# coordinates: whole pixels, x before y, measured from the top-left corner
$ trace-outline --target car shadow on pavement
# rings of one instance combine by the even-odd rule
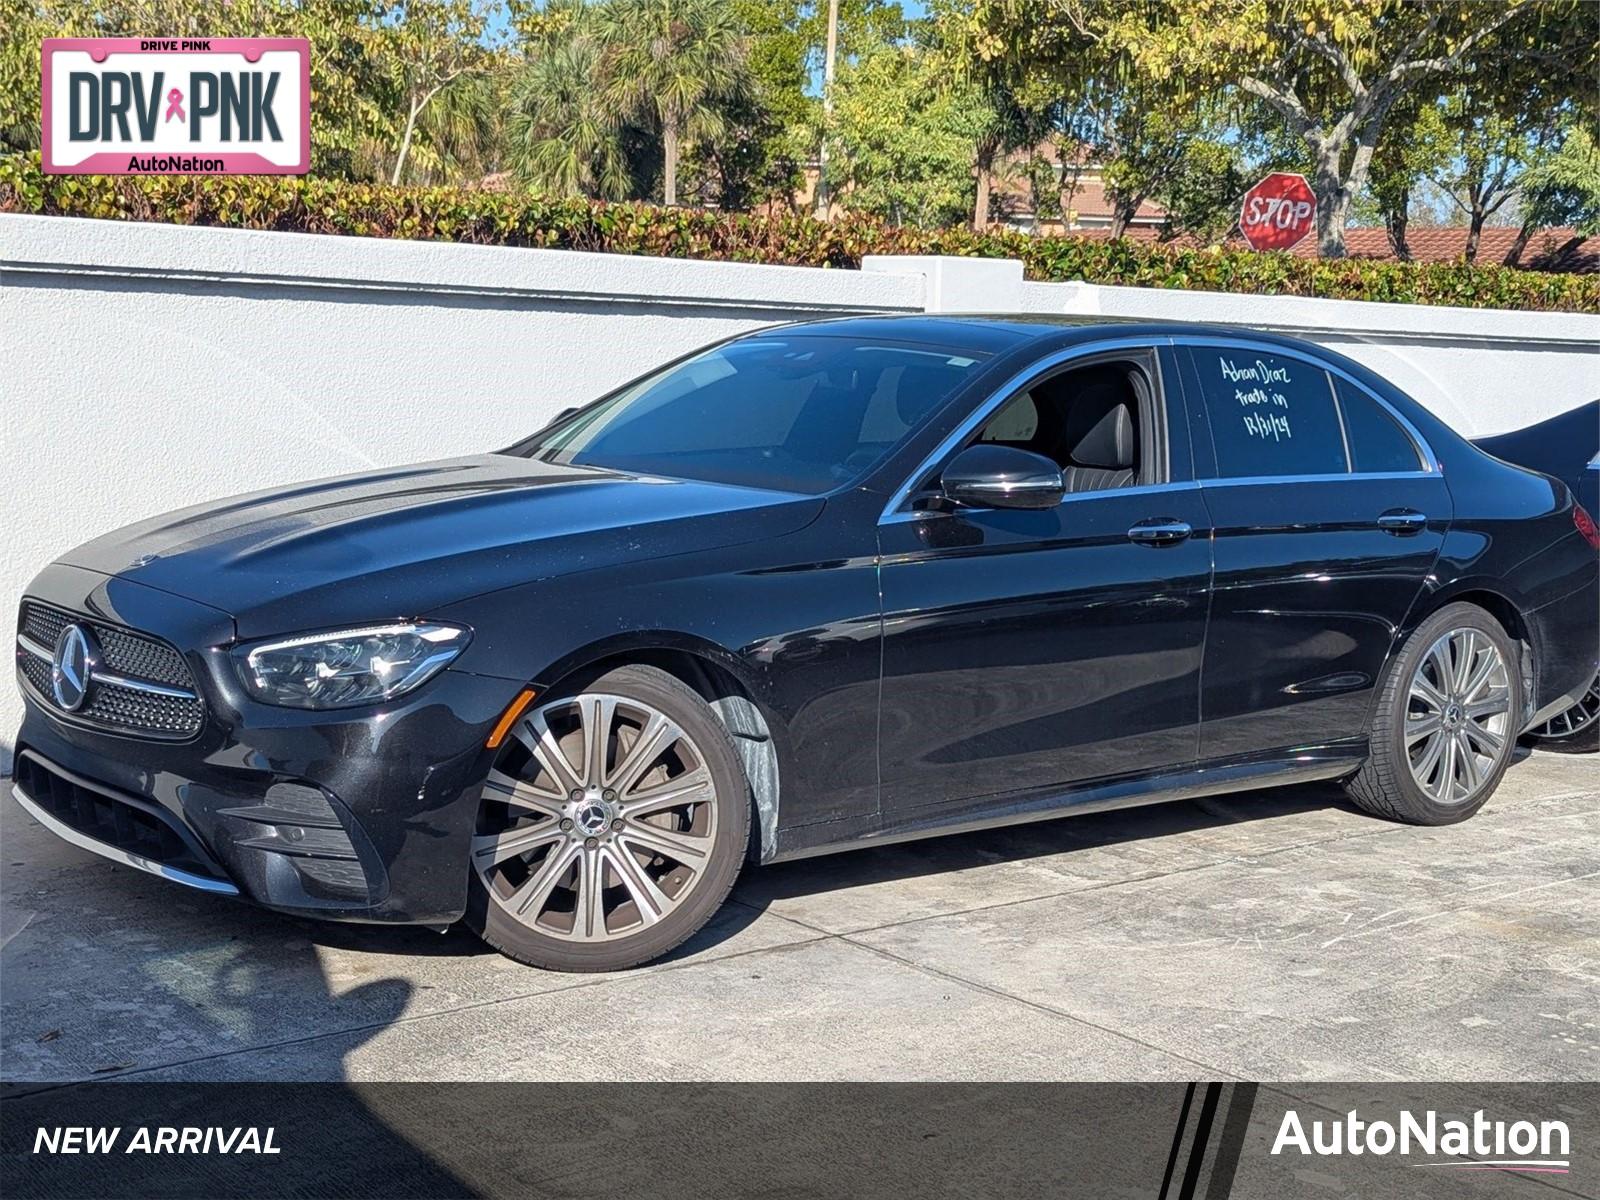
[[[443,933],[419,927],[329,923],[300,919],[174,890],[171,884],[106,864],[33,830],[15,812],[6,825],[33,849],[19,851],[5,890],[8,923],[21,930],[5,950],[4,1008],[32,1031],[10,1043],[12,1080],[121,1075],[151,1065],[143,1050],[162,1044],[161,1060],[222,1052],[338,1027],[378,1031],[415,1010],[435,986],[470,996],[491,978],[496,991],[526,969],[534,985],[569,986],[595,977],[552,975],[506,962],[459,923]],[[745,870],[730,898],[706,926],[654,966],[666,966],[768,944],[771,938],[747,932],[760,921],[781,919],[823,931],[872,919],[877,896],[839,897],[837,914],[830,894],[933,878],[950,908],[982,907],[988,886],[982,874],[1047,859],[1067,887],[1155,875],[1196,863],[1349,830],[1362,822],[1335,785],[1307,785],[1111,811],[857,850]],[[48,995],[59,990],[100,997],[73,1018],[104,1026],[93,1052],[67,1055],[75,1031],[66,1027],[52,1046],[49,1035],[65,1022]],[[1288,818],[1288,824],[1258,838],[1248,831],[1259,823]],[[891,893],[885,896],[884,923],[905,910]],[[65,964],[59,954],[63,944],[80,948]]]

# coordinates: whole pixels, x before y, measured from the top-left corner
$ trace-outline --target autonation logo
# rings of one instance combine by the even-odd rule
[[[1477,1171],[1566,1174],[1570,1166],[1570,1131],[1565,1121],[1490,1120],[1480,1109],[1468,1120],[1441,1117],[1431,1109],[1420,1116],[1402,1109],[1395,1120],[1364,1121],[1354,1109],[1341,1120],[1304,1122],[1297,1110],[1286,1110],[1270,1153],[1277,1156],[1294,1150],[1305,1156],[1386,1155],[1448,1156],[1455,1161],[1410,1163],[1414,1166]]]

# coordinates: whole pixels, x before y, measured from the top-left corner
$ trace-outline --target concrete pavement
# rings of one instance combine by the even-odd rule
[[[64,845],[5,800],[0,802],[0,1073],[14,1089],[85,1078],[196,1080],[1164,1079],[1169,1078],[1595,1080],[1600,1064],[1600,759],[1539,753],[1514,766],[1490,806],[1467,824],[1433,831],[1386,823],[1345,806],[1336,787],[1303,787],[1188,802],[897,846],[749,871],[714,924],[665,963],[613,976],[567,976],[528,969],[483,949],[469,934],[304,923],[184,890]]]

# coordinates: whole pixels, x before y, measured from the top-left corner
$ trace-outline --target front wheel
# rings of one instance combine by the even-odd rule
[[[468,922],[485,941],[510,957],[534,966],[561,971],[605,971],[634,966],[665,954],[701,928],[722,904],[744,860],[749,831],[749,789],[728,733],[705,703],[681,681],[655,668],[631,665],[611,671],[584,688],[547,699],[518,722],[485,782],[472,849]]]
[[[1369,739],[1369,759],[1345,785],[1353,801],[1372,813],[1416,824],[1443,825],[1465,820],[1481,808],[1498,785],[1514,751],[1516,717],[1522,710],[1522,686],[1515,644],[1490,614],[1472,604],[1454,603],[1433,614],[1407,640],[1395,660],[1378,698]]]

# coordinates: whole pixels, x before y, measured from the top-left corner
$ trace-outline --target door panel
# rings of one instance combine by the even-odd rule
[[[1353,476],[1323,482],[1208,486],[1203,490],[1216,530],[1216,579],[1207,643],[1202,708],[1201,756],[1205,759],[1321,743],[1364,734],[1373,692],[1395,636],[1434,562],[1448,524],[1448,508],[1441,505],[1442,480],[1435,476],[1378,479]],[[1428,515],[1427,526],[1416,533],[1396,534],[1379,528],[1379,515],[1397,507]]]
[[[885,814],[1189,763],[1195,760],[1200,668],[1211,561],[1207,510],[1194,483],[1081,494],[1049,510],[979,510],[888,519],[879,529],[884,642],[880,738],[881,806]],[[1130,538],[1130,528],[1149,523],[1190,525],[1194,532],[1181,540],[1142,542]]]
[[[1202,761],[1325,743],[1365,735],[1374,691],[1400,628],[1437,557],[1453,511],[1442,476],[1424,470],[1271,478],[1274,466],[1284,467],[1280,442],[1262,445],[1262,476],[1202,480],[1202,492],[1214,530],[1215,572],[1202,685],[1200,753]],[[1263,364],[1267,372],[1288,367],[1297,389],[1286,406],[1273,405],[1295,433],[1316,432],[1317,449],[1298,452],[1319,461],[1328,436],[1349,441],[1331,385],[1319,366],[1274,349]],[[1236,371],[1255,356],[1249,348],[1196,347],[1183,376],[1191,411],[1216,439],[1215,422],[1240,419],[1228,400],[1205,402],[1203,385],[1221,353]],[[1222,469],[1245,470],[1244,451],[1238,442],[1215,456]],[[1312,401],[1327,403],[1336,420],[1329,433],[1326,413],[1310,411]],[[1243,411],[1260,423],[1253,400]],[[1348,465],[1348,446],[1338,456]],[[1321,377],[1320,393],[1309,385]]]

